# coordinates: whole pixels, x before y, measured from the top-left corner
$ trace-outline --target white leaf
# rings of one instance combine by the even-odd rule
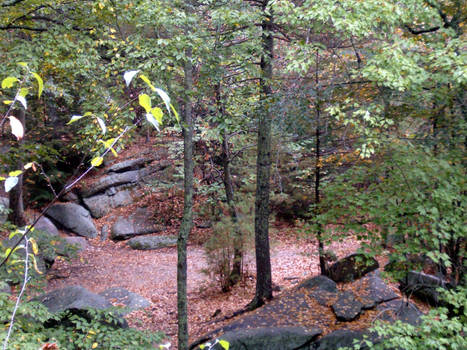
[[[73,115],[69,122],[66,124],[68,125],[84,117],[85,116],[77,115]]]
[[[101,118],[97,117],[97,121],[102,130],[102,133],[105,134],[106,132],[106,127],[105,123]]]
[[[17,185],[19,179],[17,178],[19,177],[8,177],[5,181],[5,191],[8,192]]]
[[[24,134],[24,129],[22,123],[16,118],[12,116],[9,116],[10,124],[13,135],[19,140],[23,138]]]
[[[124,73],[124,79],[127,86],[129,86],[132,80],[139,71],[140,70],[135,70],[133,71],[128,71]]]
[[[162,90],[158,88],[156,88],[155,91],[157,92],[164,102],[166,106],[168,112],[171,113],[170,106],[170,98],[165,91]]]
[[[159,124],[158,122],[151,113],[146,113],[146,117],[147,121],[151,123],[158,131],[160,131],[159,128]]]
[[[16,101],[17,100],[23,105],[24,109],[27,109],[27,103],[25,97],[20,95],[17,95],[16,97]]]

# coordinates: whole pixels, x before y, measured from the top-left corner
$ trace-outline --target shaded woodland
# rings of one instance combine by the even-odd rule
[[[210,349],[235,348],[239,337],[253,339],[251,349],[323,348],[331,331],[358,331],[373,327],[373,333],[349,334],[350,339],[375,348],[432,349],[461,349],[466,346],[466,199],[467,53],[465,27],[467,8],[465,0],[324,0],[320,1],[256,0],[178,0],[69,1],[0,0],[0,120],[1,232],[0,338],[4,349],[147,349],[160,347],[188,349],[190,342]],[[176,270],[158,271],[177,283],[171,302],[176,306],[177,334],[156,333],[157,324],[138,326],[131,312],[110,310],[110,300],[135,300],[130,309],[155,310],[157,295],[150,302],[126,289],[73,289],[42,297],[44,291],[51,292],[52,279],[68,267],[72,281],[74,263],[99,253],[112,260],[112,248],[126,256],[128,266],[144,264],[144,259],[162,259],[176,247]],[[226,313],[219,309],[204,311],[199,320],[210,313],[220,327],[196,325],[202,334],[190,335],[190,320],[197,320],[190,308],[190,267],[202,265],[218,294],[236,296],[241,285],[249,300]],[[305,281],[285,274],[280,286],[271,260],[284,261],[271,242],[293,255],[297,246],[312,255],[315,269]],[[303,333],[280,322],[267,327],[286,327],[285,336],[274,343],[260,343],[275,333],[261,323],[269,311],[281,315],[280,301],[292,305],[284,315],[300,323],[305,310],[319,311],[330,324],[310,317]],[[425,313],[375,324],[367,320],[380,314],[379,305],[397,298],[417,303]],[[53,309],[46,301],[71,294],[90,304]],[[378,285],[378,298],[361,299],[363,284]],[[355,327],[334,329],[330,323],[356,321]],[[255,330],[238,335],[243,321]],[[297,294],[309,303],[300,309]],[[386,283],[401,292],[386,290]],[[357,310],[349,317],[349,304]],[[135,249],[134,260],[127,252]]]

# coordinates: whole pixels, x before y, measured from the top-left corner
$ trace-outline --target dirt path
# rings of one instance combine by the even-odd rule
[[[60,277],[50,279],[47,287],[48,291],[70,285],[81,285],[94,292],[100,292],[111,287],[122,287],[143,296],[152,302],[152,306],[144,310],[133,312],[128,318],[130,325],[155,331],[162,331],[170,337],[175,336],[177,327],[176,320],[176,248],[165,248],[154,251],[136,251],[131,249],[123,242],[115,243],[111,241],[100,242],[99,239],[89,240],[89,247],[81,253],[79,258],[70,263],[59,262],[54,265],[51,275]],[[188,249],[188,288],[190,337],[192,341],[202,334],[220,326],[216,320],[246,305],[254,295],[254,261],[253,254],[249,253],[244,266],[247,271],[246,278],[230,292],[221,294],[219,285],[211,280],[203,271],[206,267],[206,261],[202,247],[191,244]],[[303,241],[299,243],[293,239],[283,240],[273,244],[272,255],[273,283],[282,291],[294,285],[301,279],[318,273],[317,259],[312,253],[315,245]],[[344,249],[339,249],[339,255],[344,255],[356,248],[349,246]]]

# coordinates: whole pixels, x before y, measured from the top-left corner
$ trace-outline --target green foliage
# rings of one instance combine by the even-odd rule
[[[61,349],[79,350],[98,349],[154,349],[154,344],[162,340],[162,335],[158,333],[143,332],[133,329],[121,328],[114,326],[122,321],[117,315],[119,311],[88,310],[86,317],[71,313],[67,311],[51,315],[42,304],[31,301],[20,304],[15,318],[14,335],[10,340],[8,349],[27,349],[36,350],[45,343],[55,343]],[[10,322],[11,314],[14,307],[14,302],[7,294],[1,293],[0,298],[0,342],[3,343],[6,333],[4,326]]]
[[[204,245],[204,249],[207,259],[207,267],[205,272],[210,275],[212,279],[219,283],[222,290],[225,291],[229,290],[231,286],[230,281],[232,268],[234,263],[235,253],[235,248],[240,248],[243,257],[248,250],[252,248],[252,243],[254,228],[253,208],[254,200],[244,200],[236,204],[238,218],[235,222],[230,215],[225,215],[229,210],[225,204],[217,205],[224,214],[219,216],[213,227],[213,232],[211,236]]]
[[[439,157],[434,157],[430,151],[407,143],[397,143],[388,147],[382,158],[364,162],[344,173],[325,188],[325,196],[321,209],[322,214],[316,218],[316,222],[325,225],[333,223],[341,226],[341,236],[334,231],[328,235],[328,239],[334,240],[341,239],[346,236],[346,232],[353,231],[359,240],[363,241],[363,248],[371,251],[379,255],[390,238],[394,243],[388,257],[399,266],[398,273],[403,275],[409,269],[420,269],[420,266],[410,266],[407,259],[413,255],[423,255],[427,256],[446,271],[450,271],[449,277],[456,283],[460,281],[465,268],[463,258],[465,256],[466,218],[465,208],[467,204],[464,169],[461,162]]]

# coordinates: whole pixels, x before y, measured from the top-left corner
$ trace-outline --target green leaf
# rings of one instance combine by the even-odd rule
[[[19,81],[20,80],[15,77],[13,77],[9,76],[2,81],[1,86],[2,89],[9,88],[13,87],[14,83]]]
[[[146,94],[143,94],[139,95],[139,102],[140,106],[141,106],[145,109],[146,113],[150,113],[151,111],[151,101],[150,97]]]
[[[141,79],[150,87],[152,91],[156,91],[156,89],[152,84],[150,80],[144,75],[141,75],[140,78]]]
[[[175,117],[177,121],[177,122],[181,122],[180,121],[179,115],[177,111],[171,103],[170,106],[170,107],[175,116]]]
[[[15,170],[17,171],[13,171],[9,173],[10,178],[11,177],[15,177],[21,175],[23,172],[20,170]]]
[[[229,348],[229,342],[228,342],[224,340],[220,340],[219,343],[225,350],[228,350]]]
[[[5,192],[8,192],[17,185],[19,179],[17,178],[19,177],[8,177],[5,181]]]
[[[41,77],[36,73],[35,72],[31,72],[32,75],[36,78],[38,85],[38,98],[40,98],[43,91],[43,81]]]
[[[95,167],[96,167],[100,166],[103,162],[103,157],[99,156],[94,158],[93,158],[91,162],[91,165]]]
[[[29,91],[29,89],[27,88],[21,88],[19,93],[19,97],[20,96],[26,97]]]

